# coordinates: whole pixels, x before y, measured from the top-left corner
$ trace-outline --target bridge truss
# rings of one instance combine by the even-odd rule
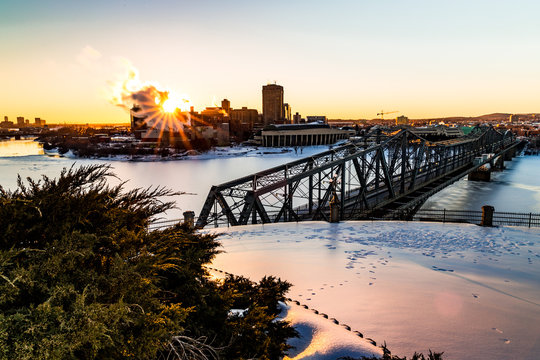
[[[235,226],[248,224],[310,220],[330,220],[330,202],[339,207],[339,218],[343,220],[385,216],[390,210],[406,210],[410,213],[418,209],[428,196],[487,162],[473,164],[474,158],[486,153],[501,154],[517,144],[512,132],[502,133],[491,127],[477,127],[466,137],[435,143],[418,136],[405,129],[379,143],[351,143],[308,157],[215,186],[211,188],[197,222],[198,228],[210,224]]]

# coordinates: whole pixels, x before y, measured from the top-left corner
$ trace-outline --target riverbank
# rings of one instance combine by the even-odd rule
[[[165,161],[188,160],[204,160],[222,158],[250,156],[278,155],[288,153],[303,154],[304,149],[285,148],[264,148],[240,146],[216,147],[204,151],[190,150],[172,153],[153,153],[142,155],[130,155],[116,154],[80,156],[71,150],[62,153],[57,148],[44,150],[44,154],[50,156],[60,156],[75,159],[94,159],[116,161],[133,161],[146,162]]]

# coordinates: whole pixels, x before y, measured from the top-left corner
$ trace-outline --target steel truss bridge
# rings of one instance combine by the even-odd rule
[[[491,127],[476,127],[468,136],[440,142],[431,142],[405,129],[396,134],[373,143],[363,142],[349,143],[324,152],[218,185],[211,188],[197,221],[197,227],[203,227],[210,224],[231,226],[262,223],[314,220],[330,220],[330,206],[339,208],[338,219],[345,220],[375,218],[410,218],[431,195],[500,156],[513,151],[519,143],[510,131],[502,133]],[[486,153],[495,154],[493,158],[477,158]]]

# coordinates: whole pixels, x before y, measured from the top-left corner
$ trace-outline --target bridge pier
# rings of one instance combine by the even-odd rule
[[[491,177],[491,170],[478,170],[472,172],[468,174],[468,180],[471,181],[480,181],[489,182]]]
[[[504,169],[504,157],[502,156],[497,156],[495,159],[494,157],[490,163],[490,165],[494,172],[495,171],[503,171]]]
[[[512,161],[513,157],[517,156],[516,155],[516,151],[515,148],[511,148],[511,149],[506,152],[505,152],[504,156],[504,160],[507,161]]]
[[[489,182],[491,178],[491,173],[492,169],[490,163],[486,163],[474,171],[470,172],[468,175],[468,181],[480,181]],[[477,157],[473,160],[475,165],[480,164],[485,161],[486,161],[489,155],[487,154],[483,154],[482,157]]]

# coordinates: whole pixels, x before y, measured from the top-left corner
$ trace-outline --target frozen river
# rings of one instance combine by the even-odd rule
[[[177,203],[179,210],[169,213],[167,217],[171,219],[180,218],[183,211],[192,210],[198,215],[211,186],[304,157],[308,155],[327,150],[327,146],[308,147],[296,153],[287,148],[282,154],[280,149],[267,149],[251,150],[239,148],[232,149],[238,156],[230,156],[231,149],[226,149],[183,160],[171,161],[128,161],[96,159],[78,159],[45,155],[39,144],[31,140],[9,141],[0,141],[0,185],[9,188],[15,188],[17,175],[36,178],[43,174],[54,177],[65,167],[70,167],[74,162],[78,165],[98,163],[111,164],[119,179],[128,182],[126,186],[130,188],[136,187],[163,186],[171,189],[194,194],[180,196],[174,199]],[[540,212],[540,156],[530,156],[516,158],[512,161],[506,162],[507,170],[492,174],[492,181],[488,183],[478,182],[469,182],[464,178],[430,198],[423,208],[480,210],[483,205],[493,205],[497,211],[524,212]]]
[[[126,187],[130,188],[156,186],[162,186],[180,192],[190,193],[195,195],[184,195],[174,198],[179,208],[166,216],[170,219],[177,219],[182,217],[182,212],[188,210],[195,211],[198,215],[212,185],[219,184],[252,173],[282,164],[308,155],[327,150],[328,146],[318,146],[305,148],[296,152],[289,149],[267,149],[258,151],[251,149],[227,148],[182,160],[168,161],[132,161],[94,159],[78,159],[67,157],[49,156],[44,154],[40,144],[31,140],[12,141],[0,141],[0,185],[9,189],[15,188],[18,173],[24,178],[29,177],[36,178],[43,174],[53,177],[58,175],[62,169],[73,165],[104,164],[110,164],[120,180],[127,181]],[[230,154],[237,153],[236,157]]]
[[[444,351],[444,360],[473,359],[479,360],[500,359],[536,360],[540,351],[540,229],[509,227],[485,228],[474,225],[409,222],[372,222],[352,221],[335,224],[316,222],[245,226],[223,229],[221,239],[225,253],[218,255],[212,266],[236,274],[242,274],[256,280],[269,273],[294,283],[290,297],[346,324],[381,344],[385,341],[394,354],[410,357],[413,352]],[[298,357],[298,359],[334,359],[321,349],[317,357]]]

